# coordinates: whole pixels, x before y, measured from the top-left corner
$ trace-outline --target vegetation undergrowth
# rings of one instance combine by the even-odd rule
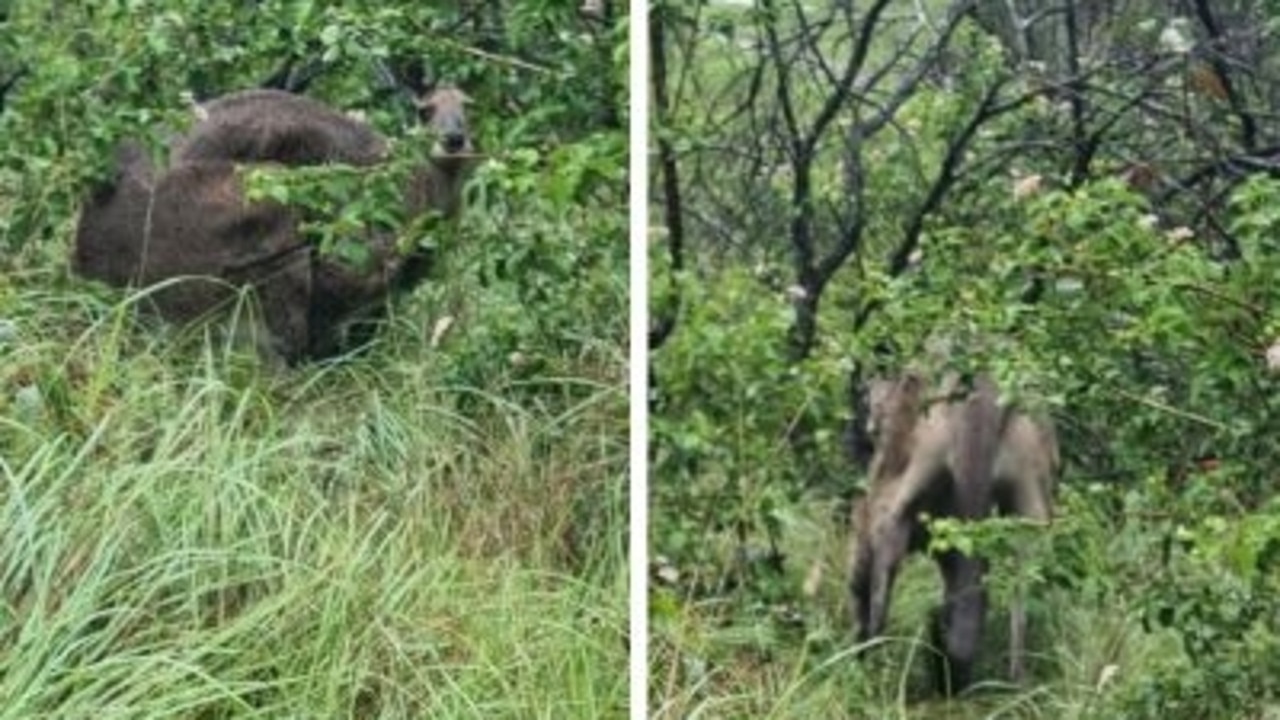
[[[439,365],[448,347],[426,352],[406,322],[361,357],[279,373],[209,336],[166,338],[139,324],[127,306],[45,289],[49,277],[36,273],[2,290],[8,331],[0,373],[0,469],[4,474],[2,667],[0,685],[5,717],[61,716],[342,717],[599,717],[619,714],[625,703],[625,390],[616,362],[579,366],[581,377],[539,381],[496,379],[490,388],[449,385]]]
[[[1065,0],[1051,13],[1013,3],[776,0],[756,3],[655,3],[652,24],[652,321],[651,697],[658,717],[1259,719],[1280,713],[1276,647],[1280,639],[1280,507],[1275,498],[1280,429],[1280,267],[1275,247],[1277,186],[1266,144],[1280,139],[1275,118],[1276,11],[1255,3],[1197,3],[1194,11],[1142,0],[1095,4]],[[931,545],[983,555],[991,601],[972,689],[947,699],[934,681],[933,614],[943,593],[934,562],[913,557],[895,586],[885,636],[857,643],[850,594],[851,501],[867,494],[875,437],[868,432],[867,380],[905,372],[993,377],[1005,400],[1053,419],[1064,464],[1052,527],[1040,532],[1011,520],[928,519]],[[1009,683],[1009,603],[1024,594],[1029,616],[1029,677],[1019,687]],[[888,498],[899,476],[877,477]]]
[[[0,705],[0,717],[600,718],[622,716],[627,706],[626,198],[625,17],[607,4],[593,15],[565,3],[434,4],[264,0],[247,5],[179,0],[47,3],[0,1]],[[469,96],[468,129],[478,153],[461,216],[449,222],[398,217],[398,194],[348,168],[301,194],[331,221],[316,250],[359,261],[367,228],[396,233],[397,247],[432,257],[428,280],[388,305],[387,319],[364,352],[287,369],[268,367],[243,345],[236,328],[256,327],[254,302],[184,328],[147,313],[147,289],[104,288],[66,271],[83,199],[115,181],[115,148],[126,138],[143,143],[163,173],[171,136],[191,126],[194,104],[249,88],[288,89],[365,119],[397,147],[426,147],[411,98],[436,81],[456,84]]]

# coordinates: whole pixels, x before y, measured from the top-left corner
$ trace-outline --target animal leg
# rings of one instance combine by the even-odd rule
[[[864,638],[875,637],[882,632],[887,620],[893,584],[900,564],[911,548],[912,535],[918,524],[915,508],[921,496],[930,492],[946,481],[946,474],[933,454],[917,450],[904,472],[896,477],[880,479],[875,494],[866,501],[870,531],[866,534],[871,559],[870,570],[869,608],[866,612],[866,629],[861,633]]]
[[[1022,684],[1026,677],[1026,652],[1027,620],[1025,602],[1025,589],[1020,584],[1012,598],[1010,612],[1010,661],[1009,672],[1010,680],[1016,684]],[[1022,490],[1018,495],[1015,510],[1020,516],[1047,524],[1051,518],[1050,479],[1028,478],[1021,486]],[[1023,552],[1019,550],[1019,565],[1021,566]]]
[[[880,635],[886,625],[893,586],[900,563],[907,553],[910,530],[910,525],[900,515],[877,522],[877,529],[873,541],[876,545],[872,550],[871,574],[868,608],[866,612],[866,622],[859,636],[864,640]]]
[[[1009,669],[1010,679],[1014,684],[1020,685],[1024,682],[1026,674],[1025,661],[1025,656],[1027,621],[1022,589],[1020,587],[1011,600],[1010,617],[1010,665]]]
[[[1038,522],[1049,523],[1052,513],[1052,465],[1047,462],[1048,456],[1047,452],[1042,456],[1021,464],[1022,473],[1003,469],[997,481],[1002,487],[1012,488],[1012,506],[999,508],[1004,515],[1014,514]],[[1010,607],[1009,677],[1014,684],[1022,684],[1026,677],[1026,654],[1027,620],[1025,602],[1025,588],[1020,586],[1015,590]],[[1023,553],[1019,551],[1019,565]],[[1040,447],[1030,443],[1027,447]]]
[[[853,626],[856,630],[859,643],[867,640],[870,626],[871,570],[874,560],[867,534],[859,531],[856,540],[851,567],[849,588],[852,601],[851,606]]]
[[[1051,520],[1053,486],[1059,463],[1056,440],[1051,423],[1016,412],[1009,420],[1002,436],[995,471],[996,495],[1000,513],[1007,516],[1018,516],[1046,524]],[[1025,588],[1018,586],[1011,601],[1010,623],[1009,676],[1014,683],[1022,683],[1026,676],[1026,654],[1027,620],[1025,606]],[[1025,553],[1019,549],[1019,567]]]
[[[285,260],[286,265],[257,287],[269,336],[269,351],[262,351],[265,356],[274,356],[288,364],[293,364],[304,358],[310,343],[309,313],[312,294],[312,261],[310,252],[304,250],[290,254]]]
[[[935,637],[942,649],[941,667],[936,679],[940,690],[945,694],[956,694],[972,683],[974,661],[978,651],[984,624],[987,598],[983,584],[984,564],[981,560],[967,557],[952,550],[938,559],[944,582],[944,600],[935,629]]]

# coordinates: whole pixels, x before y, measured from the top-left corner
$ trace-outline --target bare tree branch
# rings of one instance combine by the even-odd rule
[[[679,169],[674,147],[666,131],[671,111],[667,82],[668,75],[664,16],[660,13],[655,15],[650,24],[650,44],[653,54],[651,65],[651,80],[653,88],[653,112],[657,129],[654,134],[658,153],[658,165],[662,180],[664,217],[671,273],[676,277],[684,268],[684,231]],[[656,319],[649,329],[648,345],[651,350],[661,347],[674,329],[680,306],[680,293],[675,289],[671,306],[655,312]]]

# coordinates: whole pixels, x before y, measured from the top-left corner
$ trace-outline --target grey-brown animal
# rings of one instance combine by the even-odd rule
[[[140,146],[126,142],[117,153],[116,180],[96,190],[85,203],[80,216],[71,266],[76,273],[117,286],[148,286],[164,280],[183,278],[156,290],[149,298],[165,317],[190,321],[234,301],[242,284],[253,283],[262,306],[277,309],[264,318],[275,353],[288,358],[308,343],[306,312],[311,280],[308,254],[296,235],[296,221],[288,209],[269,202],[251,206],[246,203],[232,162],[186,165],[167,173],[157,173]]]
[[[1056,434],[1049,420],[999,405],[997,388],[989,377],[979,376],[965,393],[954,377],[931,395],[929,382],[910,372],[895,379],[879,379],[871,382],[869,428],[875,447],[870,469],[868,493],[855,504],[853,522],[855,537],[851,577],[854,622],[860,642],[880,635],[885,627],[895,576],[906,553],[927,548],[928,535],[919,515],[981,520],[996,511],[1044,522],[1051,520],[1053,487],[1060,463]],[[950,694],[970,686],[984,624],[987,600],[983,584],[985,561],[952,550],[936,558],[944,583],[943,603],[934,628],[935,645],[942,651],[936,680],[941,691]],[[1015,683],[1025,677],[1025,611],[1017,600],[1012,610],[1010,671]]]
[[[376,160],[386,152],[385,140],[366,124],[311,98],[279,90],[253,89],[230,94],[204,104],[197,111],[200,120],[190,134],[174,143],[173,154],[176,162],[207,160],[274,161],[289,165],[310,164],[333,161],[357,164],[361,158]],[[438,137],[440,154],[457,156],[469,152],[472,146],[464,107],[471,102],[465,93],[450,85],[441,85],[432,89],[415,102],[420,118]]]
[[[387,140],[366,123],[309,98],[281,91],[257,89],[234,93],[204,104],[197,113],[203,118],[171,145],[171,164],[178,165],[204,161],[269,162],[290,166],[316,165],[333,162],[365,167],[384,161],[388,153]],[[451,218],[459,209],[462,185],[474,163],[474,150],[465,111],[471,99],[453,85],[440,85],[415,102],[421,121],[430,128],[437,139],[430,164],[420,169],[410,184],[407,197],[410,213],[416,214],[429,207]]]
[[[125,143],[117,153],[115,178],[88,197],[80,216],[72,259],[73,271],[118,286],[144,286],[179,277],[202,278],[170,283],[149,297],[163,316],[188,322],[230,302],[243,287],[255,289],[269,340],[262,349],[287,362],[327,357],[346,349],[346,327],[378,316],[388,295],[413,286],[425,276],[429,259],[423,252],[400,255],[390,234],[368,231],[359,240],[370,248],[373,263],[361,270],[321,256],[298,232],[297,212],[272,202],[247,202],[237,164],[309,165],[332,161],[368,167],[386,158],[387,141],[363,123],[313,101],[277,91],[247,91],[210,104],[208,118],[175,144],[172,169],[158,173],[136,143]],[[465,96],[449,87],[431,95],[421,104],[432,109],[431,118],[464,135],[461,143],[444,134],[431,160],[413,173],[404,192],[410,218],[432,209],[448,217],[458,212],[462,185],[473,162],[463,112]]]

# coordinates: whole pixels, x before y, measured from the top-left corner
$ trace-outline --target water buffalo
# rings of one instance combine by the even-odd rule
[[[126,141],[117,153],[115,176],[86,199],[80,216],[71,263],[76,273],[117,286],[145,286],[180,277],[149,296],[153,305],[166,317],[185,323],[229,303],[246,286],[255,291],[267,337],[259,348],[289,363],[330,356],[346,348],[346,330],[352,323],[378,316],[387,297],[422,280],[430,260],[424,251],[400,253],[390,232],[368,230],[355,239],[368,249],[372,262],[361,269],[322,255],[299,233],[299,211],[268,201],[248,202],[238,165],[300,166],[334,162],[367,167],[386,160],[388,141],[364,123],[310,99],[278,91],[252,90],[228,96],[205,105],[205,118],[174,143],[168,170],[157,169],[137,144]],[[439,138],[431,158],[411,174],[403,197],[410,218],[432,211],[451,217],[459,210],[462,185],[474,160],[463,109],[467,97],[452,87],[434,90],[418,105]]]
[[[851,580],[854,622],[860,642],[878,636],[885,627],[895,575],[907,552],[925,549],[929,537],[919,514],[975,520],[987,517],[995,510],[1047,522],[1051,517],[1053,484],[1060,462],[1055,432],[1048,420],[999,405],[997,388],[989,378],[979,377],[967,391],[952,377],[935,398],[925,397],[929,384],[918,375],[907,374],[895,379],[879,379],[871,382],[869,428],[875,448],[870,468],[868,493],[855,504],[853,523],[855,535]],[[986,596],[983,584],[985,561],[951,550],[936,557],[944,582],[944,600],[934,628],[934,639],[942,654],[937,681],[943,693],[957,692],[969,686],[985,620]],[[1016,600],[1012,620],[1011,674],[1016,682],[1024,676],[1025,611]]]

